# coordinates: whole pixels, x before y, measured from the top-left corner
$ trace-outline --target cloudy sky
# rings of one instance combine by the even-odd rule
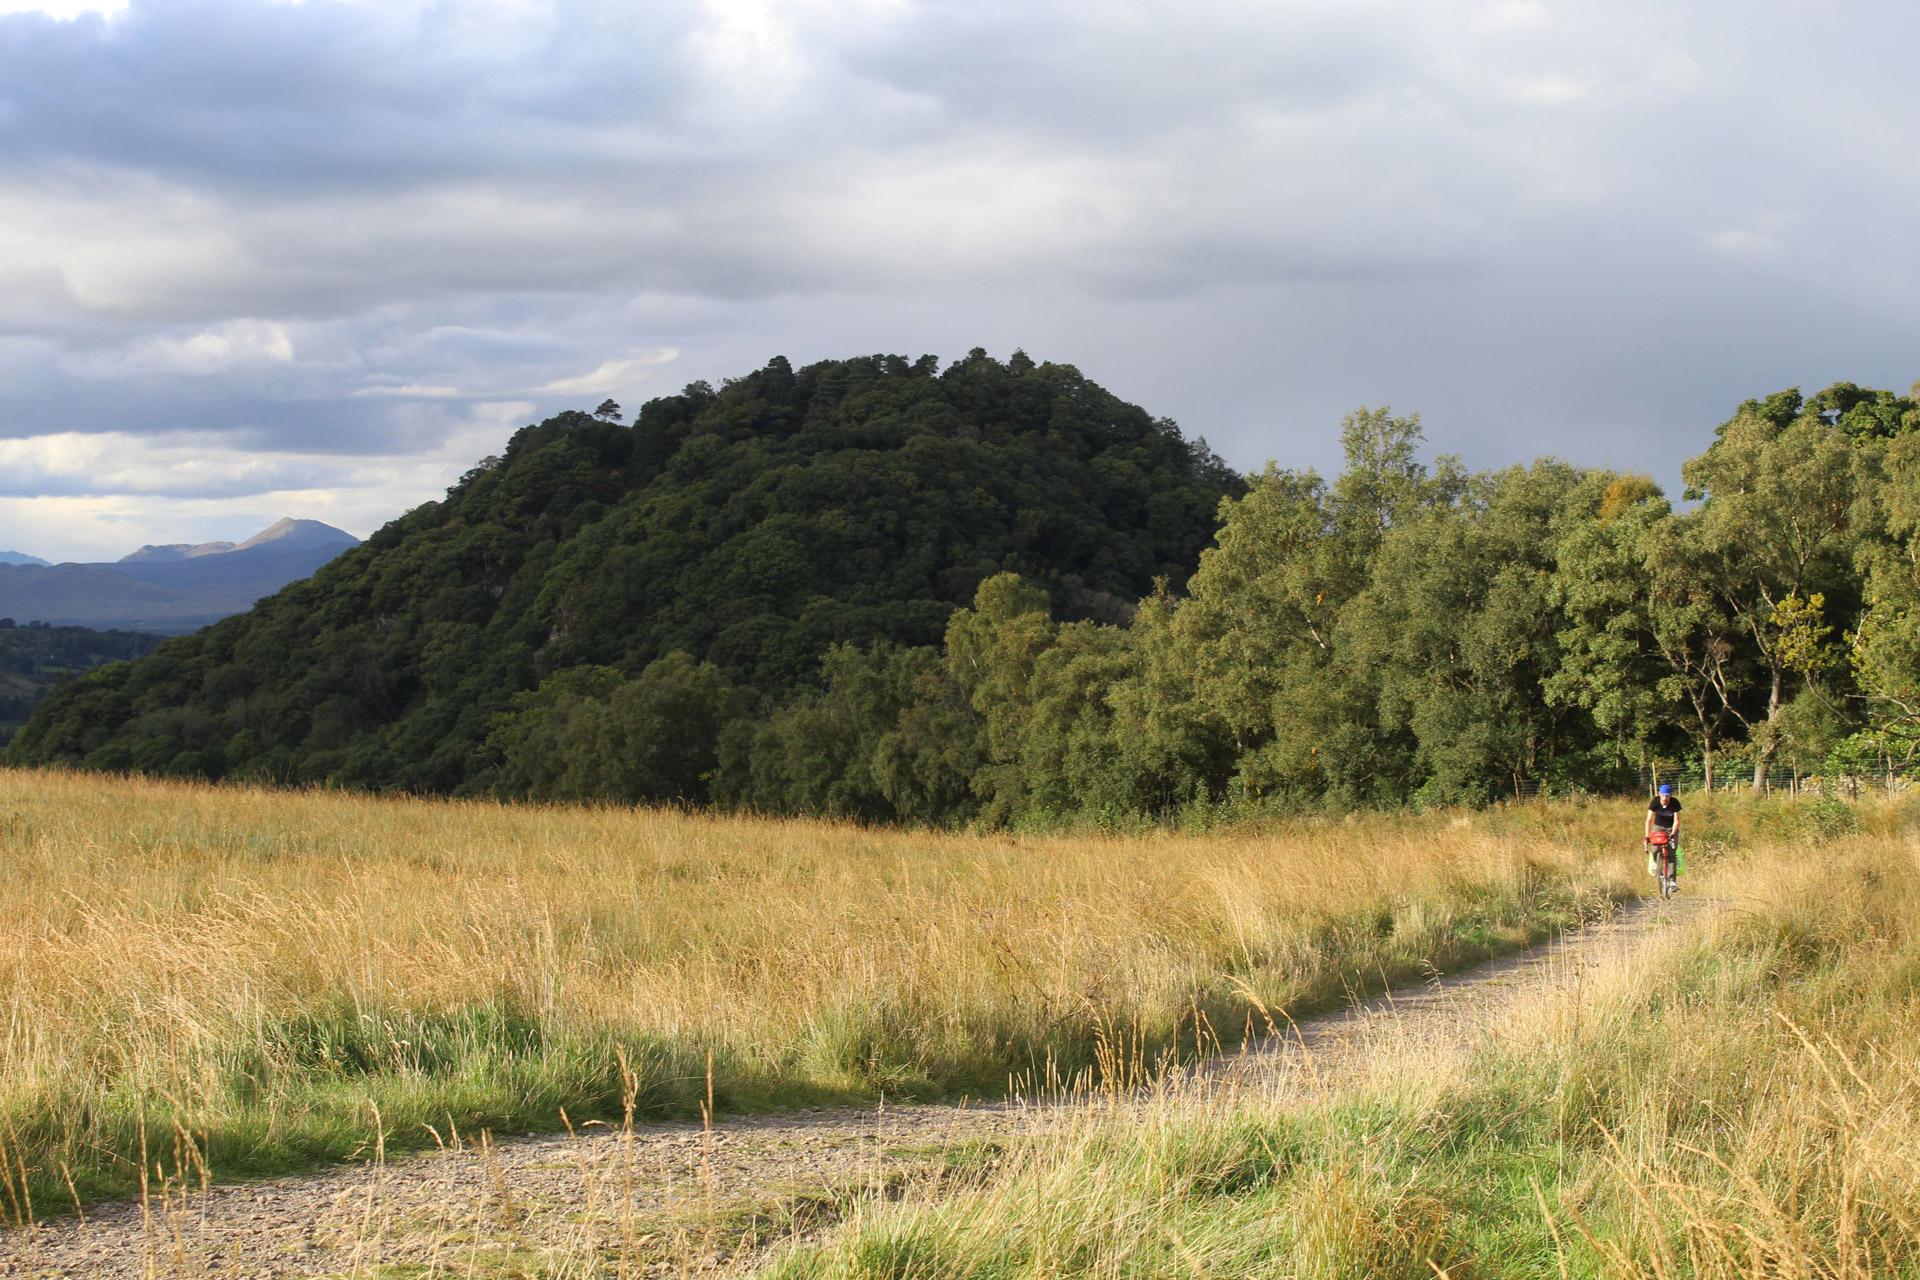
[[[1488,0],[645,0],[0,0],[0,544],[57,558],[113,557],[143,542],[244,536],[283,513],[324,519],[362,535],[443,486],[525,421],[612,395],[626,404],[765,363],[879,351],[956,356],[973,346],[1070,362],[1246,466],[1333,464],[1338,418],[1362,402],[1422,413],[1432,444],[1485,466],[1553,452],[1584,463],[1642,466],[1665,480],[1744,396],[1844,379],[1904,389],[1920,374],[1920,99],[1911,80],[1920,9],[1889,3]]]

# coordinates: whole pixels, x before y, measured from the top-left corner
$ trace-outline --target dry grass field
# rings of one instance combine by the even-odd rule
[[[158,1172],[221,1179],[292,1170],[477,1132],[549,1129],[591,1117],[684,1115],[845,1098],[984,1096],[1234,1042],[1269,1013],[1296,1013],[1538,938],[1637,890],[1632,806],[1567,804],[1480,814],[1314,820],[1256,833],[1069,838],[970,836],[617,809],[516,807],[280,792],[12,770],[0,776],[0,1211],[15,1220],[138,1189]]]
[[[769,1280],[1024,1280],[1042,1277],[1656,1277],[1869,1280],[1920,1275],[1920,806],[1720,803],[1689,806],[1702,864],[1672,908],[1674,927],[1567,982],[1532,989],[1476,1036],[1425,1039],[1386,1024],[1374,1043],[1340,1060],[1337,1080],[1278,1078],[1262,1093],[1172,1095],[1138,1113],[1086,1113],[1066,1137],[1021,1148],[992,1180],[936,1199],[869,1205],[847,1228],[776,1263]]]

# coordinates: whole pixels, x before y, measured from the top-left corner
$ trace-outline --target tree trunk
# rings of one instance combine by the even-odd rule
[[[1703,692],[1690,698],[1696,715],[1702,751],[1705,789],[1711,795],[1713,785],[1714,723],[1708,716]]]
[[[1756,796],[1767,791],[1771,765],[1778,747],[1777,719],[1781,709],[1783,685],[1783,673],[1776,667],[1772,672],[1766,721],[1766,733],[1755,758],[1755,770],[1752,789]]]

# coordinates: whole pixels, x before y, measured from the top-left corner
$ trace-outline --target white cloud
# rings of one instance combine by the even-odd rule
[[[288,449],[259,450],[210,432],[161,435],[55,433],[0,441],[0,543],[56,560],[113,559],[143,544],[244,537],[282,516],[320,519],[361,535],[441,492],[480,457],[500,451],[511,431],[535,411],[526,400],[471,404],[460,424],[432,448],[400,457],[356,457]]]
[[[626,390],[651,378],[653,371],[678,360],[680,353],[675,347],[636,349],[626,356],[608,360],[586,374],[558,379],[543,385],[540,390],[550,393],[568,395],[596,395]]]
[[[355,398],[434,399],[458,398],[462,393],[455,386],[404,384],[400,385],[376,385],[357,388],[349,394]]]
[[[129,0],[0,0],[0,16],[23,13],[37,13],[63,20],[71,20],[85,15],[94,14],[109,17],[119,14],[127,8]]]
[[[1706,81],[1706,73],[1697,59],[1683,50],[1663,50],[1652,57],[1645,68],[1642,77],[1644,83],[1653,90],[1681,94],[1697,91]]]
[[[1736,258],[1756,259],[1778,257],[1783,251],[1795,218],[1781,211],[1770,211],[1750,218],[1742,224],[1717,229],[1705,235],[1705,243],[1719,254]]]
[[[259,364],[287,364],[294,358],[294,348],[285,328],[276,323],[254,320],[236,320],[180,338],[151,338],[134,352],[133,363],[196,375],[224,373],[236,368]]]
[[[1740,257],[1770,256],[1778,251],[1779,245],[1775,236],[1767,232],[1744,228],[1718,230],[1706,236],[1706,242],[1714,249],[1723,254]]]
[[[1596,83],[1588,76],[1564,73],[1545,73],[1506,78],[1501,85],[1505,96],[1514,101],[1532,106],[1549,107],[1561,107],[1584,101],[1593,96]]]
[[[234,284],[258,278],[260,270],[236,235],[238,227],[224,201],[154,173],[88,164],[62,164],[52,173],[13,173],[14,165],[0,164],[0,286],[0,321],[57,331],[79,324],[122,317],[189,316],[218,320],[233,317]],[[15,136],[31,125],[22,121]]]
[[[114,432],[91,434],[61,432],[0,441],[0,491],[22,496],[51,492],[82,496],[172,495],[237,496],[301,487],[299,482],[310,475],[350,476],[366,468],[354,460],[239,449],[217,436],[198,433],[153,437]]]
[[[295,356],[294,344],[286,328],[279,323],[250,319],[236,319],[203,329],[150,334],[122,347],[83,351],[61,361],[62,367],[71,374],[89,378],[151,377],[172,375],[194,378],[291,365]]]
[[[1474,15],[1474,23],[1483,28],[1505,31],[1538,31],[1552,26],[1554,19],[1551,9],[1539,0],[1496,0],[1496,2],[1480,6]]]

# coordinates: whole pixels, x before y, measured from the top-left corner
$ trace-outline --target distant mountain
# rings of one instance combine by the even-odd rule
[[[227,540],[197,544],[149,544],[121,558],[120,563],[151,561],[174,561],[234,551],[238,545]]]
[[[61,626],[128,629],[172,633],[192,631],[245,609],[290,583],[306,577],[340,553],[359,543],[351,534],[316,521],[283,519],[242,543],[217,543],[149,545],[115,563],[0,564],[0,616]]]
[[[281,551],[331,546],[355,545],[357,541],[343,531],[318,521],[284,518],[239,544],[228,541],[215,541],[197,544],[149,544],[121,558],[120,564],[163,561],[170,562],[251,550],[270,545]]]
[[[297,520],[285,518],[274,522],[242,543],[152,543],[118,559],[121,564],[138,564],[155,560],[194,560],[211,555],[227,555],[228,551],[247,551],[271,545],[280,551],[294,551],[311,547],[351,547],[357,540],[352,534],[316,520]],[[46,564],[46,560],[32,560],[37,564]]]
[[[0,565],[20,565],[46,567],[49,562],[41,558],[16,551],[0,551]]]
[[[324,547],[338,548],[344,545],[357,545],[359,541],[342,530],[318,521],[287,518],[283,518],[233,548],[237,551],[248,552],[270,547],[281,552]]]

